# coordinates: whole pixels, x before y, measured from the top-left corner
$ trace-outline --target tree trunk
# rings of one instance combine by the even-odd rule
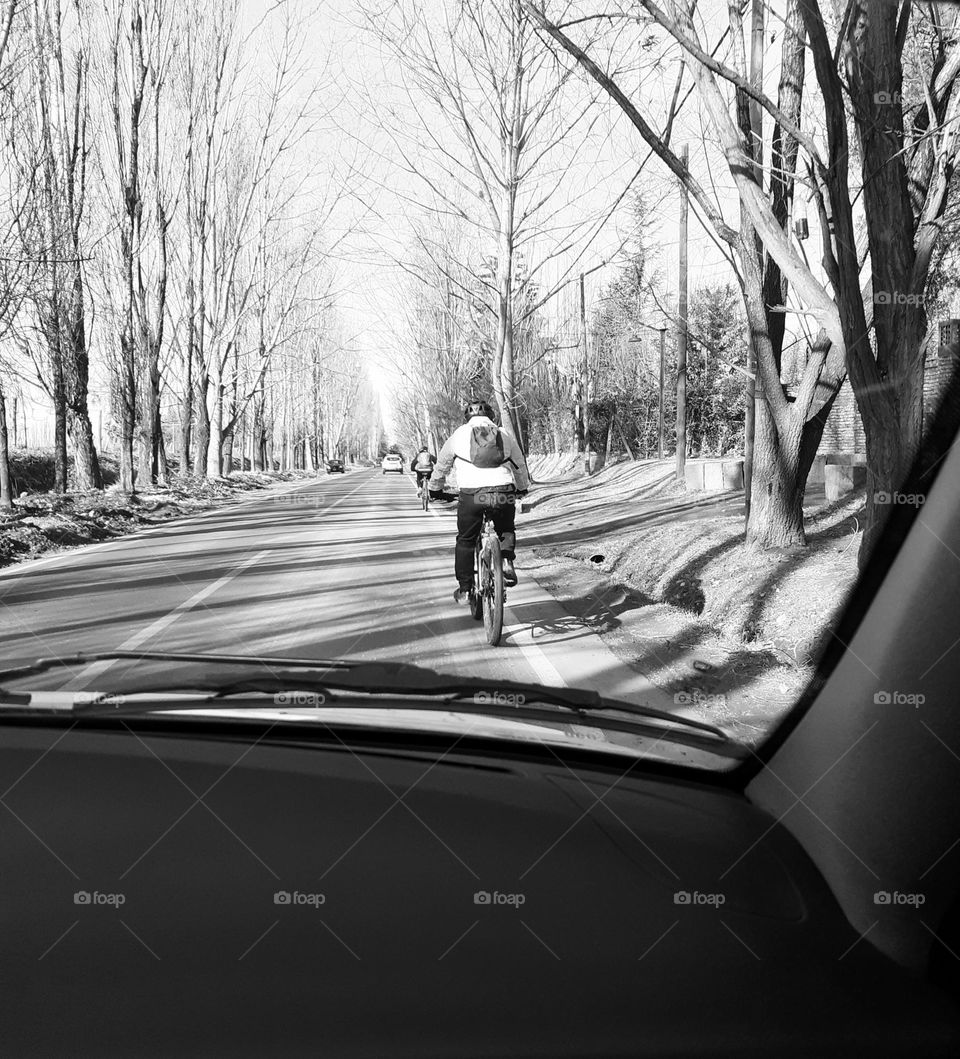
[[[68,486],[68,465],[67,422],[66,407],[62,390],[55,398],[54,463],[55,474],[54,479],[54,491],[61,493],[66,493]]]
[[[631,460],[635,461],[637,457],[635,456],[633,451],[627,438],[627,436],[622,423],[618,421],[617,426],[619,432],[626,451]]]
[[[749,521],[746,530],[746,543],[765,548],[802,547],[806,542],[803,523],[803,483],[799,482],[801,429],[795,421],[790,422],[794,430],[778,434],[767,404],[762,400],[757,402],[755,460],[753,472]]]
[[[5,400],[2,388],[0,388],[0,511],[9,512],[14,510],[9,461],[7,422]]]
[[[85,491],[103,488],[103,480],[96,447],[93,436],[92,425],[85,408],[82,414],[73,413],[70,432],[74,451],[74,467],[77,491]]]
[[[232,473],[234,466],[234,433],[232,429],[227,431],[223,434],[219,448],[221,473],[224,477],[228,477]]]
[[[209,417],[209,426],[210,436],[207,450],[206,473],[208,477],[219,477],[224,473],[223,462],[224,431],[223,426],[223,388],[222,383],[218,378],[214,383],[214,401],[212,413]]]
[[[157,481],[165,486],[169,479],[169,472],[159,404],[158,402],[155,415],[156,423],[154,433],[155,442],[154,463],[154,474]]]
[[[191,363],[192,357],[188,354],[185,358],[186,378],[184,382],[184,391],[181,401],[181,412],[179,450],[179,467],[181,476],[187,476],[190,470],[190,455],[192,416],[194,398],[191,374]]]
[[[138,430],[138,479],[142,486],[156,479],[156,471],[155,455],[157,448],[157,432],[159,425],[159,371],[156,358],[158,352],[148,340],[148,363],[144,365],[139,395],[140,401],[140,410]]]
[[[209,412],[207,405],[207,392],[209,388],[209,375],[204,371],[197,380],[197,384],[194,390],[196,418],[194,456],[192,466],[195,473],[201,475],[206,473],[211,437],[211,428]]]
[[[262,412],[255,410],[252,431],[252,448],[251,469],[257,471],[263,471],[265,466],[266,452],[266,440]]]
[[[914,450],[914,439],[904,433],[886,429],[883,422],[874,422],[871,417],[872,410],[867,405],[861,413],[863,417],[867,463],[866,503],[864,533],[858,558],[861,569],[869,558],[884,527],[892,506],[888,498],[900,488]]]

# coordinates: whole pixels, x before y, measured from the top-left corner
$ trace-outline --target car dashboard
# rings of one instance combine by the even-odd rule
[[[719,778],[589,753],[466,738],[328,729],[308,733],[278,724],[138,721],[7,725],[0,760],[6,810],[2,818],[3,1037],[6,1054],[445,1056],[760,1056],[957,1054],[957,1015],[945,997],[894,967],[851,928],[810,859],[782,826]]]

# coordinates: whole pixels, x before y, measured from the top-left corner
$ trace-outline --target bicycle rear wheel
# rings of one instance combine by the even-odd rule
[[[480,564],[485,567],[485,580],[483,596],[483,617],[487,643],[492,646],[498,646],[502,634],[504,597],[504,585],[501,546],[499,539],[492,534],[485,542]]]
[[[429,492],[426,481],[424,482],[421,488],[421,499],[422,507],[425,512],[428,511],[429,505]]]
[[[482,543],[482,538],[479,538],[475,547],[474,558],[474,571],[473,590],[469,598],[471,615],[476,620],[482,620],[484,611],[482,590],[483,580],[483,573],[481,561]]]

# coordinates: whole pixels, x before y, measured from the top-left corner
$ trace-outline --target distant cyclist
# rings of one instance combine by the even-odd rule
[[[426,445],[423,445],[414,457],[410,466],[411,471],[416,473],[416,480],[418,495],[424,484],[430,477],[434,467],[437,461]]]
[[[515,529],[515,499],[528,491],[529,481],[524,458],[517,444],[509,434],[496,425],[491,407],[484,401],[469,401],[464,410],[464,422],[443,445],[429,484],[430,497],[440,497],[455,462],[459,496],[457,519],[458,529],[455,552],[455,573],[458,585],[453,598],[458,603],[466,603],[473,585],[474,547],[482,529],[484,508],[492,509],[494,526],[502,543],[505,585],[516,585],[517,579],[514,563],[516,542]]]

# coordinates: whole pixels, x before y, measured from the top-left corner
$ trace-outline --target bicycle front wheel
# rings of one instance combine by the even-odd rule
[[[484,568],[483,618],[487,643],[492,646],[498,646],[502,634],[504,599],[504,587],[502,557],[500,541],[495,535],[491,535],[485,542],[480,562]]]

